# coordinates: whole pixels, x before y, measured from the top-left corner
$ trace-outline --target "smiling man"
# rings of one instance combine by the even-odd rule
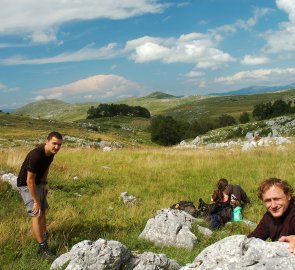
[[[289,251],[295,254],[295,207],[293,195],[293,189],[287,182],[277,178],[271,178],[263,181],[260,185],[258,191],[258,196],[263,202],[267,210],[263,217],[254,231],[247,236],[250,237],[255,237],[265,240],[270,237],[272,241],[278,241],[289,242]]]
[[[47,241],[48,233],[47,233],[45,212],[48,207],[48,203],[46,198],[48,193],[47,178],[50,165],[54,158],[55,154],[57,154],[61,147],[62,141],[62,135],[56,131],[49,133],[45,143],[30,151],[27,155],[21,167],[17,180],[18,189],[22,197],[28,213],[31,218],[32,216],[32,228],[33,234],[39,244],[39,252],[45,259],[53,259],[53,254],[48,248]]]

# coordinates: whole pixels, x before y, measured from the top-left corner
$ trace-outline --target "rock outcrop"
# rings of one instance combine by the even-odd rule
[[[245,235],[234,235],[219,241],[204,249],[195,259],[193,263],[181,268],[181,270],[214,270],[212,269],[233,270],[289,270],[295,270],[295,256],[288,251],[288,243],[274,242],[267,242],[259,239],[253,238],[248,239]]]
[[[168,258],[163,254],[155,254],[151,252],[145,252],[139,255],[133,255],[122,243],[113,240],[109,241],[103,239],[99,239],[94,242],[87,240],[82,241],[72,247],[70,251],[57,258],[52,264],[50,269],[52,270],[66,267],[65,270],[88,270],[92,269],[99,270],[110,270],[108,269],[117,270],[121,269],[132,270],[146,270],[150,269],[177,270],[181,267],[176,261]]]
[[[192,249],[197,242],[197,238],[191,231],[193,222],[195,218],[189,214],[183,211],[172,209],[161,209],[163,210],[158,210],[156,216],[148,220],[146,225],[143,231],[138,238],[151,241],[157,245],[164,246],[171,246],[182,247]]]

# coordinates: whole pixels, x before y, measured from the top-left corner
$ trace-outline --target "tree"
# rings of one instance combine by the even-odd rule
[[[254,109],[252,113],[253,117],[259,120],[267,119],[272,117],[273,113],[273,109],[271,103],[272,102],[267,102],[269,103],[262,104],[258,104],[254,106]]]
[[[236,124],[236,121],[234,117],[230,115],[226,114],[222,114],[217,120],[219,128],[220,127],[222,127],[234,125]]]
[[[146,108],[138,106],[131,106],[124,104],[100,104],[96,109],[92,106],[88,109],[87,114],[87,118],[90,119],[104,117],[125,116],[141,117],[146,118],[150,118],[150,113]]]
[[[180,123],[174,119],[170,116],[166,116],[158,115],[160,116],[153,117],[151,121],[151,140],[156,143],[162,145],[166,146],[173,145],[179,143],[182,139],[180,127]]]
[[[249,113],[245,112],[244,112],[240,115],[239,119],[240,123],[244,124],[250,121],[250,118]]]

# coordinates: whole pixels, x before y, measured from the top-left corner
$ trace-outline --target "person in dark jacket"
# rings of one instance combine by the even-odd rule
[[[269,238],[273,241],[289,242],[289,251],[295,254],[295,207],[293,193],[293,189],[288,182],[282,180],[277,178],[271,178],[263,181],[260,185],[258,191],[258,196],[263,202],[267,210],[255,230],[248,235],[249,239],[251,237],[261,238],[259,239],[265,240]]]
[[[238,201],[240,205],[243,205],[250,204],[250,200],[246,193],[242,188],[241,186],[237,185],[229,184],[227,179],[223,178],[221,178],[217,183],[218,190],[220,185],[224,187],[224,191],[225,196],[229,196],[230,197],[229,200],[234,201],[232,200]]]

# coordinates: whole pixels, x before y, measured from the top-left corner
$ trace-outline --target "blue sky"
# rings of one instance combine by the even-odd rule
[[[264,86],[283,85],[295,82],[295,0],[183,0],[173,1],[145,0],[0,0],[0,109],[17,108],[28,103],[44,99],[53,98],[73,103],[95,101],[107,102],[131,96],[143,96],[155,91],[160,91],[178,96],[203,95],[214,92],[223,92],[251,86]]]

